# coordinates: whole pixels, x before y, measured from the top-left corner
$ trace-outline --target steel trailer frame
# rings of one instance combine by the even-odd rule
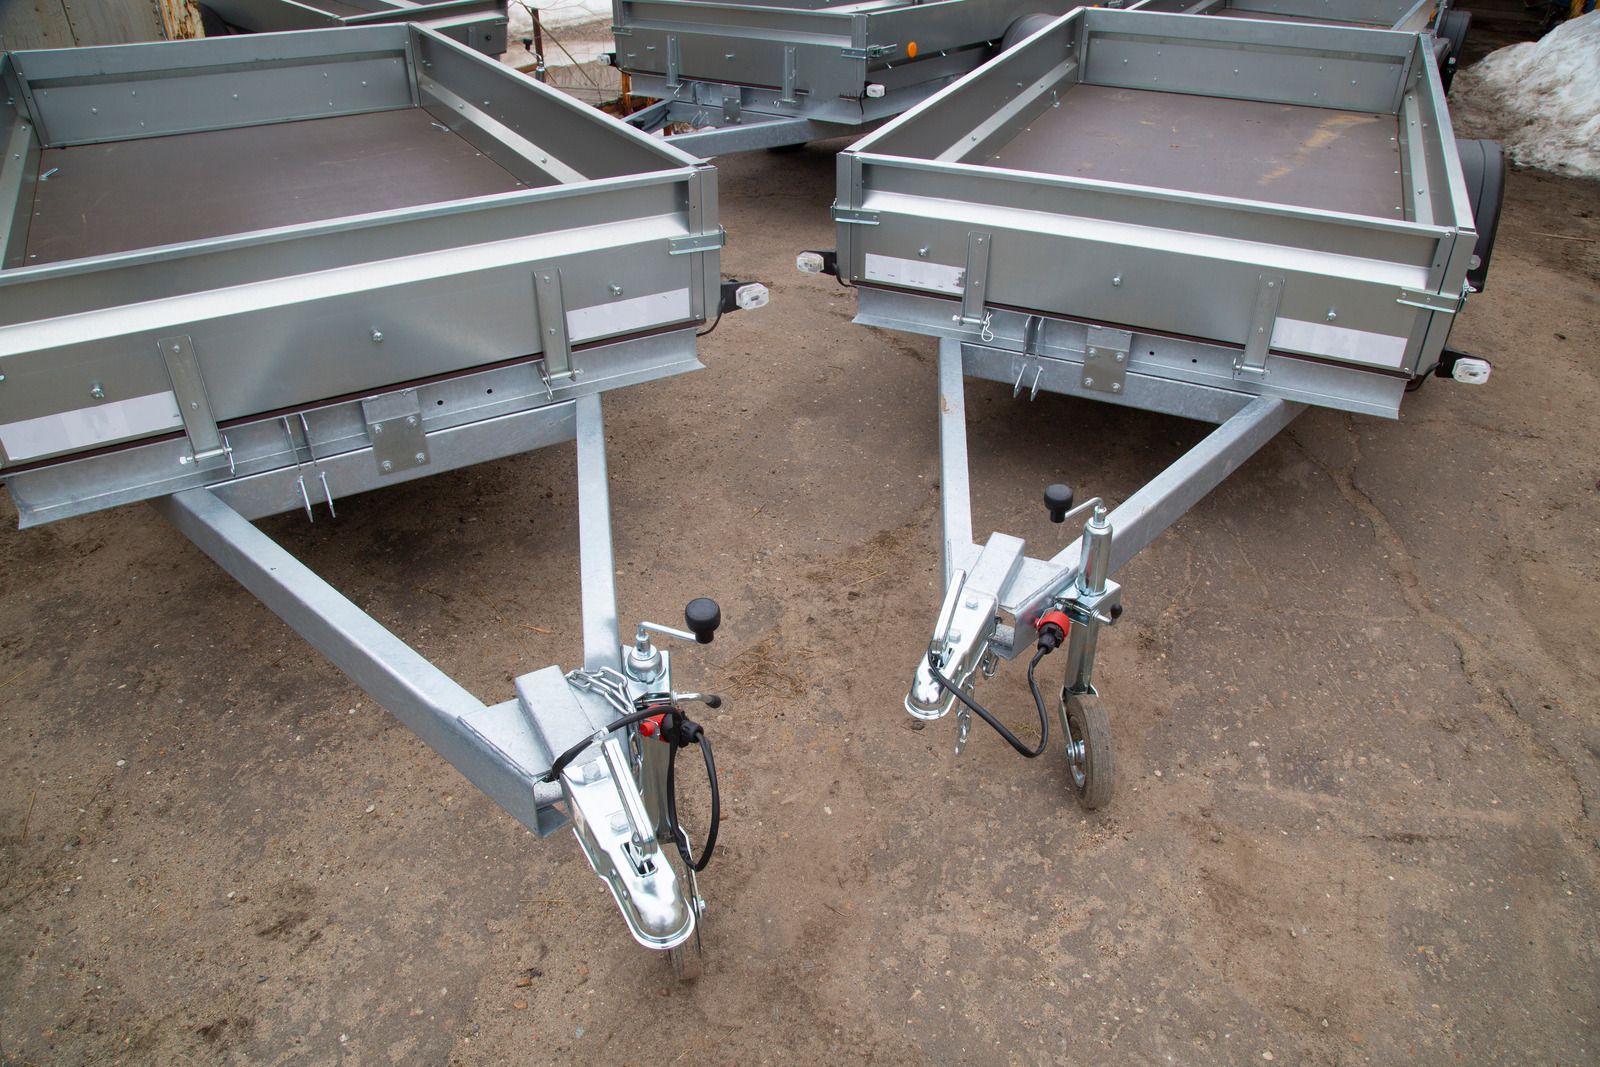
[[[200,4],[229,26],[253,33],[364,26],[391,23],[417,23],[494,58],[504,54],[508,46],[507,0],[338,0],[331,5],[324,0],[200,0]]]
[[[858,134],[910,108],[984,63],[1011,27],[1030,16],[1062,14],[1074,5],[1066,0],[622,0],[613,0],[615,50],[610,59],[634,93],[658,100],[626,120],[648,131],[679,123],[705,128],[672,136],[674,145],[703,157]]]
[[[720,618],[690,617],[692,633],[643,622],[624,643],[617,617],[601,393],[697,369],[696,330],[732,300],[719,279],[715,169],[421,26],[383,26],[4,55],[0,69],[10,103],[0,115],[0,199],[10,211],[0,215],[0,458],[23,528],[144,500],[505,810],[542,838],[569,823],[636,940],[693,973],[703,901],[692,870],[679,872],[666,769],[672,748],[614,726],[637,707],[705,698],[673,691],[671,653],[654,647],[652,633],[706,643]],[[251,519],[301,509],[311,521],[345,496],[571,440],[576,444],[584,663],[572,673],[551,667],[518,676],[511,699],[482,703],[258,530]],[[459,191],[431,200],[399,180],[410,201],[376,212],[362,187],[349,207],[267,228],[193,209],[213,230],[177,243],[147,242],[146,222],[182,192],[162,185],[166,199],[118,206],[132,230],[84,223],[80,215],[108,193],[138,197],[145,188],[133,169],[95,170],[104,152],[129,151],[144,160],[176,155],[187,172],[237,152],[236,138],[266,137],[303,153],[326,149],[321,130],[381,132],[396,150],[379,156],[385,180],[414,173]],[[460,185],[463,158],[498,192]],[[294,157],[324,175],[323,155]]]
[[[930,721],[956,712],[958,752],[969,734],[975,682],[1030,649],[1051,623],[1063,631],[1067,664],[1057,707],[1078,799],[1089,808],[1108,801],[1113,773],[1108,720],[1092,678],[1099,634],[1122,614],[1122,589],[1111,576],[1310,405],[1395,418],[1407,383],[1447,366],[1459,381],[1484,381],[1488,364],[1443,353],[1450,324],[1465,298],[1477,233],[1430,45],[1414,34],[1277,22],[1081,8],[1035,34],[993,62],[840,154],[835,215],[839,247],[831,268],[858,290],[857,323],[938,337],[942,604],[926,656],[919,661],[904,705],[911,716]],[[1030,556],[1022,539],[997,531],[980,544],[973,537],[964,394],[966,376],[1007,383],[1015,396],[1047,391],[1212,423],[1218,428],[1115,509],[1098,498],[1076,505],[1063,485],[1045,492],[1053,521],[1088,515],[1081,536],[1049,558]],[[1394,155],[1394,218],[1303,202],[1329,187],[1318,172],[1300,189],[1264,195],[1196,186],[1180,153],[1173,170],[1122,178],[1115,149],[1146,159],[1126,132],[1090,147],[1073,140],[1058,167],[1008,162],[1027,136],[1062,136],[1065,109],[1125,105],[1159,96],[1194,121],[1209,115],[1192,102],[1211,95],[1270,106],[1283,123],[1299,108],[1340,128],[1394,116],[1395,144],[1361,149],[1384,177]],[[1185,148],[1189,131],[1157,124],[1156,155]],[[827,253],[805,253],[801,269],[830,269]],[[1072,169],[1077,162],[1110,176],[1086,177]],[[1294,169],[1262,165],[1277,179]]]

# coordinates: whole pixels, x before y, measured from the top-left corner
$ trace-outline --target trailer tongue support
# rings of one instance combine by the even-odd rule
[[[1305,405],[1270,397],[1251,398],[1207,437],[1111,512],[1098,497],[1067,511],[1052,511],[1051,520],[1064,522],[1086,511],[1091,512],[1078,539],[1047,560],[1026,555],[1024,540],[996,531],[983,545],[973,543],[965,407],[965,351],[974,347],[957,338],[944,338],[939,347],[939,419],[945,595],[925,659],[919,662],[904,705],[911,715],[928,721],[957,711],[957,752],[964,747],[970,728],[970,713],[934,675],[935,668],[970,697],[978,674],[992,676],[1001,658],[1011,659],[1030,646],[1041,619],[1053,611],[1065,614],[1072,624],[1068,632],[1066,680],[1058,710],[1069,742],[1075,732],[1067,717],[1070,697],[1095,694],[1092,679],[1099,629],[1114,624],[1122,611],[1120,587],[1111,577],[1304,409]]]

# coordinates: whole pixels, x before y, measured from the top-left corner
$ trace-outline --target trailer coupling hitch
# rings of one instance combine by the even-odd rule
[[[617,717],[558,756],[542,780],[560,783],[577,838],[590,864],[609,889],[636,941],[649,949],[673,949],[691,939],[704,906],[695,877],[711,862],[720,825],[720,797],[713,751],[702,725],[690,719],[681,706],[693,700],[720,709],[723,700],[714,693],[672,692],[669,654],[651,645],[652,632],[707,644],[722,620],[719,606],[707,597],[691,601],[684,615],[691,633],[652,623],[640,623],[633,646],[624,650],[623,671],[607,667],[569,672],[568,684],[604,698]],[[696,853],[679,819],[676,762],[679,748],[698,747],[709,783],[710,809],[705,841]],[[677,871],[666,852],[667,842],[679,861]]]
[[[1020,605],[1007,608],[1018,616],[1017,628],[1001,622],[1001,604],[1016,597],[1005,588],[1019,569],[1023,542],[996,533],[980,554],[971,574],[960,569],[954,571],[925,657],[919,663],[905,701],[906,711],[918,720],[933,721],[957,710],[957,754],[965,749],[974,713],[992,727],[1018,754],[1035,759],[1048,747],[1049,717],[1035,674],[1039,661],[1058,648],[1068,647],[1068,690],[1089,691],[1098,627],[1115,623],[1122,613],[1118,587],[1107,579],[1112,530],[1099,497],[1074,507],[1071,488],[1052,484],[1043,495],[1052,522],[1062,523],[1085,512],[1093,513],[1084,527],[1077,561],[1054,576],[1041,592],[1028,600],[1045,606],[1025,611]],[[1013,658],[1020,650],[1022,620],[1030,620],[1036,633],[1035,653],[1026,667],[1028,682],[1039,718],[1040,741],[1032,748],[1021,741],[973,697],[976,675],[993,676],[1000,657]]]

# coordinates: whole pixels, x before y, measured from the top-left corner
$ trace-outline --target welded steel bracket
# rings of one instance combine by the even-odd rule
[[[405,389],[362,400],[362,408],[372,449],[373,460],[380,474],[388,475],[428,465],[430,459],[419,399],[413,390]]]
[[[1080,383],[1084,389],[1120,395],[1125,387],[1132,335],[1129,331],[1093,326],[1088,328],[1084,360]]]

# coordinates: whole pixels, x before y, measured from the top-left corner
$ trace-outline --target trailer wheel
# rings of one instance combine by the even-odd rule
[[[1058,16],[1044,13],[1036,13],[1022,16],[1014,20],[1006,30],[1002,38],[1000,52],[1006,51],[1054,21]]]
[[[208,6],[204,4],[197,5],[200,16],[202,30],[204,37],[209,38],[236,34],[240,32],[237,28],[226,22]]]
[[[1451,9],[1440,19],[1435,35],[1437,39],[1448,44],[1448,51],[1440,68],[1442,86],[1447,94],[1450,90],[1453,78],[1462,55],[1465,40],[1471,20],[1471,12]]]
[[[1109,804],[1114,788],[1114,765],[1108,716],[1097,693],[1074,693],[1062,689],[1063,720],[1066,726],[1069,769],[1079,802],[1086,810],[1094,810]]]
[[[703,955],[699,923],[703,921],[703,916],[697,920],[693,935],[683,943],[666,951],[675,977],[679,982],[688,983],[699,979],[703,971]]]

